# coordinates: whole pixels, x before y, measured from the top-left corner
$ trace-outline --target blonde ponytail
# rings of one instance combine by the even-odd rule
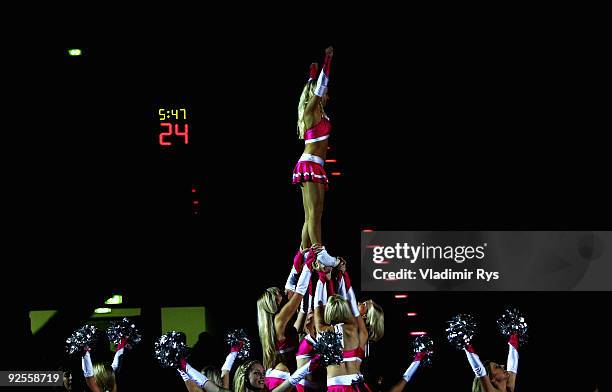
[[[278,305],[276,302],[276,296],[282,293],[278,287],[267,288],[264,293],[258,300],[257,304],[258,318],[258,327],[263,355],[263,365],[265,369],[273,368],[277,363],[276,346],[275,348],[276,339],[276,335],[274,323],[274,318],[278,310]]]

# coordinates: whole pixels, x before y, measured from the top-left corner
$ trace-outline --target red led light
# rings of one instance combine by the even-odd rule
[[[196,189],[194,188],[192,188],[192,193],[195,193],[196,191]]]
[[[194,205],[198,205],[199,204],[199,200],[194,200],[193,203]]]
[[[427,335],[427,332],[423,331],[414,331],[410,332],[410,335],[413,336],[418,336]]]
[[[406,294],[395,294],[394,297],[396,299],[403,299],[408,298],[408,295]]]
[[[328,159],[324,161],[327,163],[335,163],[338,161],[335,159]]]
[[[382,264],[384,265],[389,264],[390,261],[388,260],[384,260],[380,261],[374,261],[375,264]],[[393,280],[395,280],[394,278]]]
[[[188,124],[183,124],[183,132],[180,132],[179,128],[179,124],[175,124],[167,122],[160,123],[160,127],[168,127],[167,131],[163,132],[159,134],[159,144],[163,146],[169,146],[173,144],[169,141],[165,141],[165,136],[171,136],[174,132],[174,135],[179,136],[184,136],[184,143],[187,144],[189,143],[189,137],[188,132],[189,134]]]
[[[371,229],[370,229],[363,229],[362,232],[365,233],[370,233],[375,231]]]
[[[382,245],[367,245],[366,248],[371,249],[378,247],[382,247]]]
[[[341,174],[341,172],[332,172],[331,175],[334,176],[340,176]]]
[[[414,317],[418,315],[417,314],[416,312],[408,312],[407,311],[406,316],[410,317]]]

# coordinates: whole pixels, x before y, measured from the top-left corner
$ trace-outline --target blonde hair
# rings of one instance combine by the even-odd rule
[[[350,322],[353,317],[347,301],[339,295],[333,295],[328,298],[327,303],[325,307],[324,318],[325,323],[331,325]]]
[[[471,391],[474,392],[484,392],[482,388],[482,386],[479,377],[475,376],[472,384],[472,388]]]
[[[367,310],[365,322],[367,327],[368,331],[369,340],[375,342],[379,340],[383,337],[384,333],[384,313],[382,307],[372,301],[372,306]]]
[[[93,365],[93,369],[95,382],[100,389],[104,392],[114,392],[116,383],[115,382],[115,375],[111,366],[105,363],[97,363]]]
[[[304,119],[304,112],[307,105],[310,100],[314,94],[316,84],[316,80],[311,80],[305,84],[301,94],[298,106],[298,120],[297,124],[298,132],[298,139],[304,139],[304,134],[306,130],[306,125]]]
[[[475,376],[473,380],[472,387],[472,392],[485,392],[479,377]],[[490,365],[491,361],[489,360],[485,360],[483,364],[485,368],[488,377],[489,376],[490,377],[491,370],[491,366]]]
[[[248,373],[250,372],[251,368],[254,364],[261,363],[256,360],[250,360],[245,362],[238,367],[235,373],[233,383],[233,392],[245,392],[247,388],[246,387],[246,383],[248,380]]]
[[[278,305],[276,302],[276,296],[282,293],[278,287],[272,287],[267,289],[257,302],[258,320],[258,327],[263,354],[263,365],[266,369],[275,367],[278,362],[275,345],[276,341],[276,335],[274,323],[274,318],[278,310]]]
[[[218,386],[222,386],[223,384],[221,376],[221,372],[220,369],[215,366],[210,365],[203,368],[201,372],[203,374],[215,384]]]

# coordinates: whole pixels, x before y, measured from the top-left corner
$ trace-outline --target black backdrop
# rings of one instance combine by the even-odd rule
[[[303,149],[295,134],[295,107],[310,61],[321,61],[324,48],[331,43],[336,48],[330,84],[329,112],[333,125],[329,156],[342,176],[333,177],[323,217],[323,235],[331,254],[343,255],[357,266],[360,229],[536,229],[603,228],[607,222],[609,191],[604,190],[606,147],[597,124],[601,101],[592,91],[598,80],[599,51],[575,37],[543,28],[517,30],[464,28],[435,23],[421,28],[358,29],[320,38],[297,27],[266,32],[245,26],[189,33],[112,36],[96,44],[77,39],[31,46],[23,58],[27,73],[17,98],[27,122],[14,143],[18,216],[9,240],[19,251],[7,268],[7,274],[19,274],[12,331],[29,342],[26,346],[46,354],[23,360],[22,366],[55,367],[60,360],[58,343],[90,312],[90,306],[114,290],[122,290],[129,304],[143,307],[142,324],[156,332],[159,306],[205,304],[214,316],[216,338],[229,327],[246,327],[256,338],[255,300],[266,287],[283,284],[292,255],[299,243],[302,216],[299,192],[289,184],[292,167]],[[504,361],[506,344],[495,333],[494,320],[506,304],[516,304],[530,316],[533,336],[521,357],[520,385],[530,388],[542,382],[589,391],[600,371],[598,359],[607,342],[600,307],[611,299],[608,293],[558,293],[412,293],[405,304],[393,300],[391,293],[361,293],[380,302],[386,310],[386,336],[375,349],[370,372],[384,374],[387,383],[398,378],[409,363],[409,330],[428,330],[441,347],[433,368],[420,371],[414,382],[415,390],[469,385],[472,375],[463,355],[445,346],[443,339],[444,320],[463,310],[480,314],[484,324],[478,345],[483,355]],[[190,107],[191,145],[167,149],[158,146],[157,108],[175,104]],[[27,338],[26,310],[47,307],[60,308],[62,316],[38,336]],[[157,373],[140,381],[153,390],[177,377]],[[133,361],[133,375],[155,367],[143,348],[141,362]],[[198,217],[191,214],[194,183],[201,203]],[[82,46],[85,57],[65,57],[65,48]],[[420,313],[414,322],[402,316],[408,309]],[[37,268],[22,268],[36,261]]]

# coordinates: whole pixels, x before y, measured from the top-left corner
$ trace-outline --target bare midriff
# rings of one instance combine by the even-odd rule
[[[328,139],[327,139],[316,142],[310,143],[305,144],[304,153],[318,156],[325,160],[326,158],[327,151],[328,145]]]

